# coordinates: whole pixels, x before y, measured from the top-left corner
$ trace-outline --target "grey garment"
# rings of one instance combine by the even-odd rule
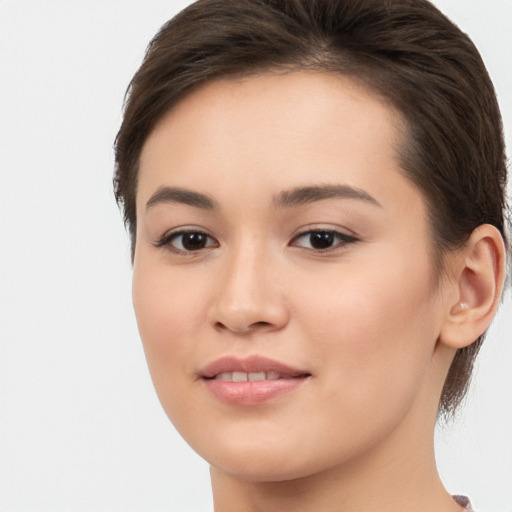
[[[453,497],[456,502],[462,506],[465,507],[465,512],[475,512],[471,504],[469,499],[465,496],[458,495],[454,495]]]

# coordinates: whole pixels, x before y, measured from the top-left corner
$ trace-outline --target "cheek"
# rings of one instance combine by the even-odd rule
[[[331,284],[328,290],[310,295],[307,305],[299,316],[310,319],[307,330],[311,339],[312,359],[319,368],[327,368],[325,379],[331,395],[355,414],[375,411],[385,404],[388,411],[407,406],[413,399],[427,370],[435,347],[436,333],[435,311],[432,293],[424,272],[405,276],[399,274],[408,274],[406,266],[398,262],[394,272],[379,266],[365,266],[365,272],[347,272],[341,279],[333,277],[324,281]]]
[[[133,302],[139,330],[151,376],[158,395],[163,403],[179,400],[182,395],[177,388],[180,384],[173,376],[184,372],[188,375],[193,373],[192,365],[195,343],[191,331],[198,328],[198,307],[202,294],[199,288],[190,285],[190,279],[180,279],[161,268],[155,270],[149,265],[135,264],[133,276]],[[169,392],[172,386],[174,393]]]

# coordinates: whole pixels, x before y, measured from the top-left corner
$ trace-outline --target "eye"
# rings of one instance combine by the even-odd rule
[[[292,240],[292,245],[318,251],[324,251],[346,245],[357,241],[356,237],[344,234],[334,230],[310,230],[299,235]]]
[[[180,253],[188,253],[210,248],[218,247],[218,242],[210,236],[202,231],[192,230],[183,231],[175,232],[165,235],[157,244],[158,247],[166,247],[175,252]]]

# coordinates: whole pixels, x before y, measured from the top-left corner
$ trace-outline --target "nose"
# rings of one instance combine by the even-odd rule
[[[281,277],[282,273],[272,257],[254,249],[238,251],[225,259],[217,277],[216,293],[208,314],[208,320],[215,328],[238,334],[248,334],[258,331],[269,332],[281,329],[286,325],[289,319],[289,313],[284,294],[284,288]]]

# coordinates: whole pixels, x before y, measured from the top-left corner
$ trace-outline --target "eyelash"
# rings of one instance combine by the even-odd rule
[[[291,243],[292,245],[296,246],[295,242],[303,238],[309,237],[310,243],[312,235],[322,235],[325,240],[326,234],[329,242],[331,236],[338,241],[331,246],[324,248],[317,248],[313,247],[305,248],[313,251],[317,253],[324,253],[336,250],[359,241],[358,238],[352,235],[348,235],[338,231],[330,229],[310,229],[303,232],[294,237]],[[321,237],[317,239],[321,242]],[[303,247],[299,245],[298,247]]]
[[[189,255],[200,252],[202,250],[218,247],[218,243],[209,235],[203,231],[195,229],[190,229],[188,230],[182,230],[165,234],[155,245],[157,247],[164,247],[176,254]],[[198,235],[206,238],[208,242],[214,241],[214,243],[195,250],[188,250],[183,247],[183,237],[187,235]],[[173,246],[172,242],[181,237],[181,244],[183,248],[180,248]]]
[[[308,229],[308,230],[298,234],[291,240],[290,245],[296,247],[301,247],[316,253],[325,253],[339,249],[359,241],[357,237],[345,234],[335,230],[329,229]],[[164,247],[174,253],[182,255],[191,255],[207,249],[217,248],[219,245],[215,239],[203,231],[190,229],[191,230],[183,230],[169,233],[165,235],[158,241],[154,245],[159,248]],[[303,247],[296,242],[308,236],[311,243],[312,241],[311,237],[315,235],[321,236],[316,240],[322,243],[322,238],[329,243],[333,238],[338,241],[331,246],[323,248]],[[206,237],[206,246],[195,249],[185,249],[183,242],[183,237],[187,235],[195,235],[201,237]],[[181,238],[181,248],[174,246],[172,242]]]

